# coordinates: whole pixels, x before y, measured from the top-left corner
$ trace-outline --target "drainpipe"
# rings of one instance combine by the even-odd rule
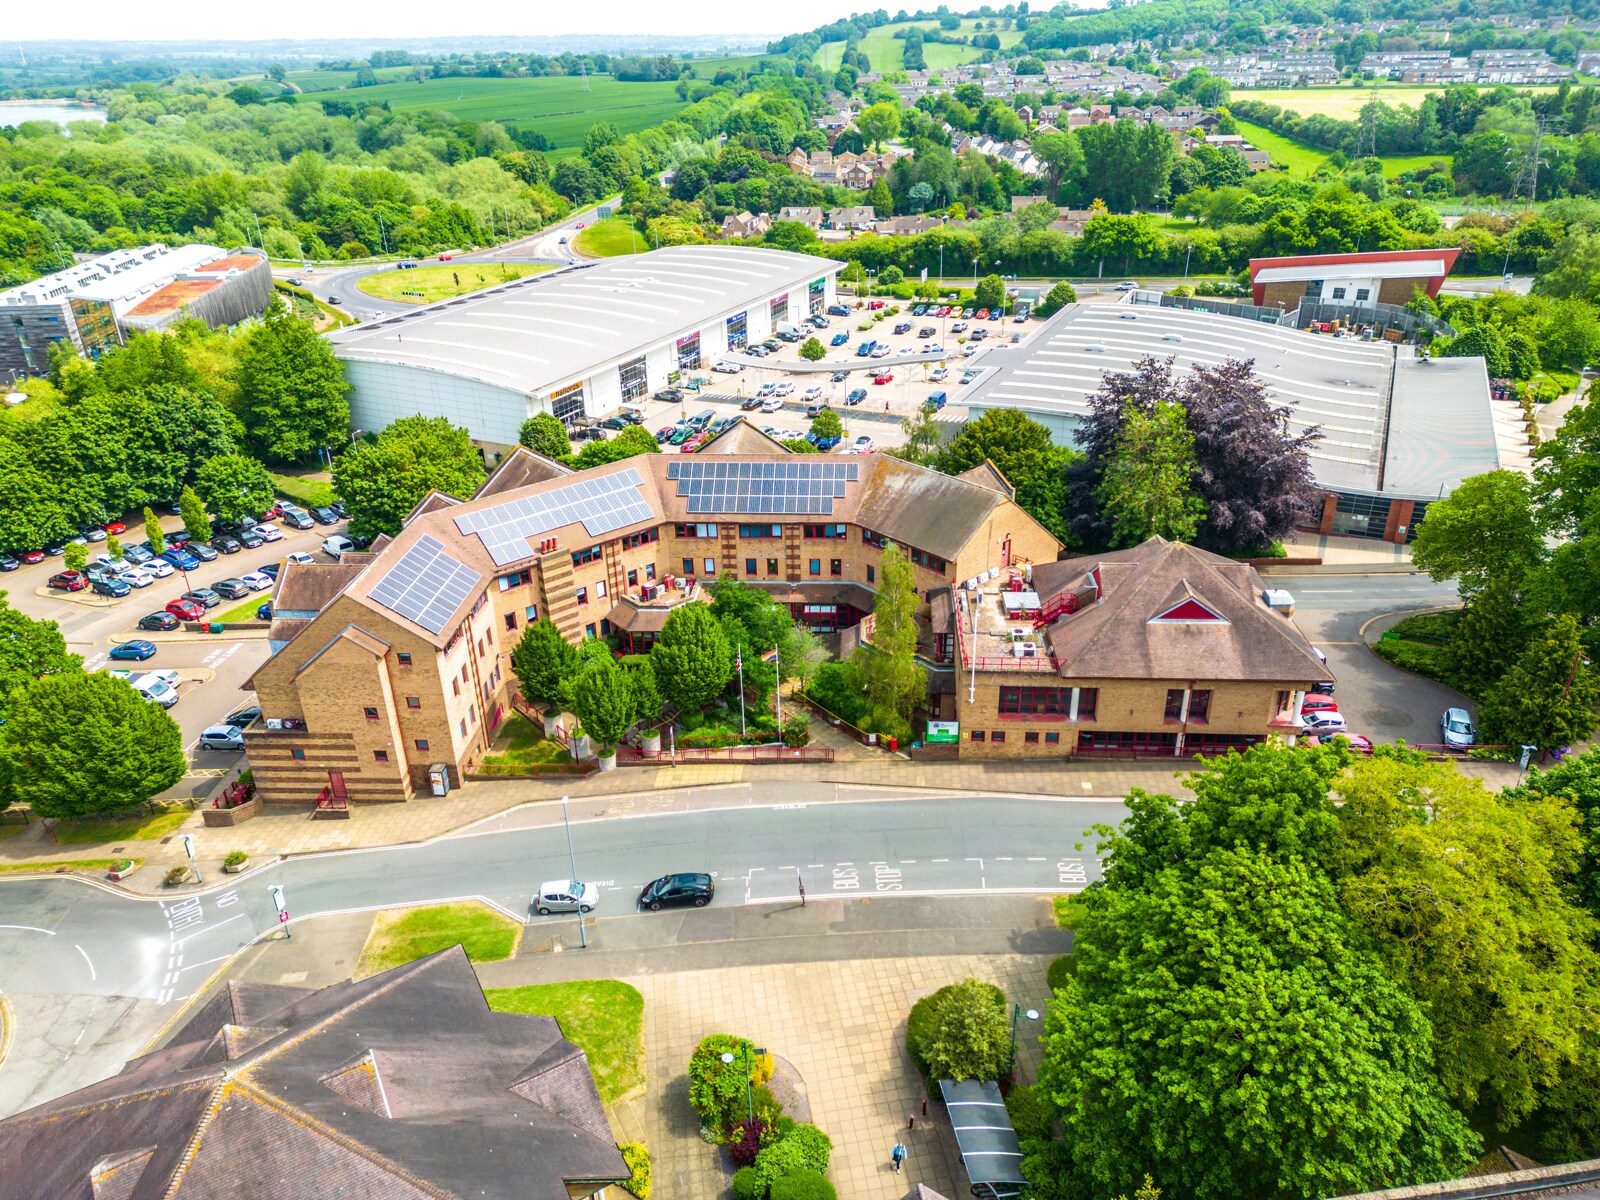
[[[1182,757],[1184,744],[1186,738],[1187,724],[1190,701],[1196,680],[1190,680],[1185,690],[1180,715],[1180,730],[1175,747],[1174,757]]]

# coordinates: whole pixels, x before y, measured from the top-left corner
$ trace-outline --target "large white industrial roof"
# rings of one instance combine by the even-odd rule
[[[1495,468],[1506,456],[1505,437],[1497,437],[1482,359],[1464,358],[1422,363],[1400,358],[1389,343],[1337,339],[1241,318],[1172,307],[1080,304],[1063,311],[1026,346],[992,352],[981,361],[990,371],[965,400],[976,409],[1013,408],[1037,414],[1082,419],[1106,372],[1130,372],[1146,357],[1171,358],[1179,376],[1198,365],[1215,367],[1230,359],[1252,360],[1272,399],[1291,408],[1290,428],[1298,432],[1315,425],[1324,436],[1309,451],[1318,484],[1331,490],[1419,497],[1436,496],[1466,476]]]
[[[1252,279],[1254,284],[1339,279],[1393,279],[1426,278],[1446,275],[1446,268],[1442,259],[1425,260],[1410,259],[1385,262],[1351,262],[1293,265],[1263,268],[1256,272]]]
[[[225,256],[227,251],[219,247],[198,243],[173,248],[158,243],[136,248],[117,250],[0,293],[0,305],[53,304],[75,297],[113,302],[120,314],[177,277],[209,261]]]
[[[329,337],[339,358],[352,362],[381,362],[446,373],[533,396],[581,377],[609,362],[625,359],[663,340],[687,333],[786,291],[799,291],[843,266],[838,261],[784,251],[744,247],[684,246],[604,260],[588,266],[528,278],[335,333]]]

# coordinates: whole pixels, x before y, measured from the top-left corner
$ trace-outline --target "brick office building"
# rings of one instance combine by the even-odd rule
[[[1435,299],[1461,252],[1460,247],[1257,258],[1249,260],[1253,304],[1293,311],[1306,299],[1323,305],[1346,305],[1352,308],[1380,303],[1398,306],[1408,305],[1418,287]]]
[[[1276,733],[1293,739],[1305,689],[1329,677],[1325,665],[1289,616],[1269,606],[1263,582],[1253,567],[1183,544],[1156,538],[1127,550],[1036,565],[1017,590],[1008,590],[1010,571],[935,599],[935,635],[950,668],[937,700],[939,717],[959,721],[961,757],[1043,757],[1092,754],[1189,754],[1255,744]]]
[[[443,765],[454,784],[483,757],[512,699],[511,651],[529,621],[548,616],[570,640],[616,634],[633,649],[647,649],[675,605],[702,600],[708,579],[732,576],[770,591],[800,621],[825,632],[853,625],[873,607],[881,548],[891,540],[905,549],[923,596],[991,569],[1054,561],[1060,545],[1013,501],[1009,487],[991,471],[951,477],[889,457],[770,454],[644,455],[578,474],[521,449],[508,457],[469,502],[431,495],[411,514],[400,534],[338,564],[286,565],[278,588],[270,658],[251,679],[264,716],[245,736],[259,792],[269,802],[305,802],[327,786],[356,800],[406,800],[428,785],[430,766]]]

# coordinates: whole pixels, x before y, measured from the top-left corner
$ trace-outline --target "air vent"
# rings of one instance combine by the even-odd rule
[[[1184,341],[1182,334],[1170,333],[1163,336],[1163,341],[1171,343],[1181,343]]]
[[[1102,344],[1092,343],[1085,346],[1084,350],[1089,353],[1106,353],[1106,347]]]

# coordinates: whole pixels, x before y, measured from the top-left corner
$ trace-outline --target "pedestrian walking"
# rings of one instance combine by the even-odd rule
[[[897,1141],[894,1145],[891,1154],[894,1170],[897,1175],[901,1172],[902,1165],[906,1156],[906,1148],[901,1142]]]

